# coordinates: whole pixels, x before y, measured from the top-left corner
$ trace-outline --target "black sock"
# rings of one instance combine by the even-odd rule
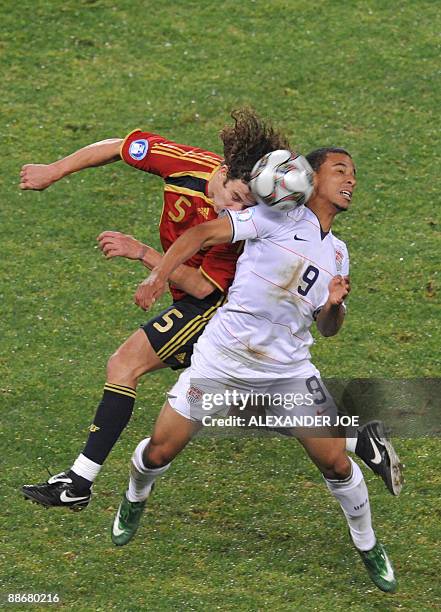
[[[92,461],[100,465],[104,463],[107,457],[131,418],[136,397],[136,391],[130,387],[109,383],[105,383],[103,397],[98,407],[93,423],[90,427],[90,433],[82,454]],[[77,490],[83,490],[90,487],[92,482],[70,470],[68,474]]]
[[[66,472],[67,476],[71,479],[76,493],[81,494],[79,495],[88,493],[93,483],[89,480],[78,475],[70,469]]]

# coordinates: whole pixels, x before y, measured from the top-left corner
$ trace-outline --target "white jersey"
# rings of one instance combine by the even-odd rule
[[[349,259],[346,245],[330,233],[322,233],[319,221],[312,211],[303,206],[283,214],[261,205],[238,212],[227,211],[233,227],[232,242],[246,240],[243,254],[239,258],[234,282],[229,291],[227,303],[217,311],[203,335],[206,341],[219,349],[226,357],[230,357],[257,371],[273,371],[283,374],[293,371],[293,367],[310,358],[309,349],[313,342],[310,328],[315,317],[326,302],[329,294],[328,285],[334,275],[349,275]]]

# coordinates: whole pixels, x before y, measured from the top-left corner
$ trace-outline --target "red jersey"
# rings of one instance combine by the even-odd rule
[[[126,137],[121,147],[121,157],[128,164],[140,170],[161,176],[165,181],[163,207],[159,228],[161,244],[165,253],[178,237],[189,228],[209,220],[217,219],[217,215],[213,207],[213,201],[207,196],[208,182],[218,169],[223,159],[218,155],[199,148],[174,143],[159,135],[135,130]],[[197,253],[184,263],[189,266],[199,269],[221,291],[226,292],[233,280],[238,256],[238,243],[218,245]],[[175,300],[182,298],[186,293],[172,286],[171,292]]]

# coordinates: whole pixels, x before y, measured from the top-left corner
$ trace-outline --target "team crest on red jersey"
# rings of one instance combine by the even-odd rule
[[[129,151],[129,156],[138,161],[142,160],[147,154],[149,147],[148,141],[145,139],[141,139],[134,141],[130,144]]]

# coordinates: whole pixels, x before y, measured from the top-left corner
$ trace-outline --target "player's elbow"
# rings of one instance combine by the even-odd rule
[[[339,331],[344,321],[321,321],[317,320],[317,328],[320,334],[325,337],[331,337],[336,335]]]
[[[331,337],[337,334],[338,333],[338,329],[336,329],[322,328],[318,327],[319,333],[324,337]]]
[[[342,327],[345,316],[345,309],[341,305],[337,307],[333,307],[331,311],[325,309],[326,307],[320,311],[316,319],[317,328],[320,334],[325,337],[330,337],[336,335]]]
[[[200,267],[192,276],[191,291],[188,292],[198,299],[205,299],[215,291],[217,287],[209,278],[207,278]]]
[[[193,292],[192,292],[194,297],[201,300],[206,298],[215,290],[214,286],[207,282],[205,283],[201,283],[195,286]]]

